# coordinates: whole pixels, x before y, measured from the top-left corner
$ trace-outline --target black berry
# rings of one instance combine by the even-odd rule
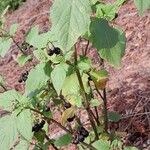
[[[45,123],[45,121],[43,119],[40,124],[42,127],[42,129]]]
[[[53,50],[56,55],[59,55],[61,51],[60,48],[56,47],[54,47],[54,50]]]
[[[75,138],[72,143],[77,145],[78,143],[79,145],[79,141],[78,138]]]
[[[49,112],[50,111],[50,107],[46,107],[45,110],[45,112]]]
[[[23,81],[21,78],[17,81],[20,83]]]
[[[32,127],[32,132],[39,132],[41,130],[41,126],[37,123]]]
[[[81,136],[82,134],[84,137],[88,137],[89,136],[89,132],[83,127],[82,126],[79,130]]]
[[[50,57],[51,56],[54,54],[54,51],[50,49],[49,49],[47,53]]]
[[[78,138],[79,142],[83,142],[85,138],[84,137],[83,135],[78,135]]]
[[[74,120],[75,116],[75,114],[72,118],[68,118],[67,120],[68,122],[72,122]]]
[[[64,106],[66,109],[71,107],[71,104],[66,102],[65,101]]]
[[[90,75],[88,78],[89,81],[92,81],[92,79]]]

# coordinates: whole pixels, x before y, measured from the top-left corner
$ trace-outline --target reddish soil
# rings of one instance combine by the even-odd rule
[[[115,26],[121,26],[126,33],[127,41],[126,53],[122,61],[122,67],[119,69],[115,69],[111,67],[107,67],[110,72],[110,80],[108,86],[109,92],[108,96],[109,106],[109,110],[114,110],[122,114],[123,118],[119,123],[115,124],[110,124],[110,127],[118,130],[119,131],[124,131],[128,133],[126,141],[128,145],[133,145],[137,146],[140,150],[146,150],[150,149],[150,13],[146,12],[143,18],[139,16],[135,7],[133,1],[129,0],[119,11],[119,16],[114,23]],[[19,23],[20,25],[19,29],[15,38],[20,44],[23,42],[25,34],[31,26],[39,25],[41,33],[47,31],[50,27],[49,16],[49,12],[52,1],[50,0],[27,0],[19,9],[7,15],[7,21],[6,26],[8,27],[14,23]],[[14,60],[18,54],[18,49],[13,45],[10,51],[4,58],[0,58],[0,74],[4,77],[7,84],[8,88],[14,88],[17,90],[22,91],[24,85],[18,83],[18,79],[21,73],[26,69],[30,69],[36,62],[34,61],[27,64],[21,68],[18,65]],[[52,137],[57,136],[56,133],[61,134],[61,130],[52,125],[50,128],[51,132],[54,129]],[[90,50],[89,55],[94,58],[97,56]],[[68,148],[70,150],[75,149],[74,145]],[[138,113],[140,115],[134,115]],[[0,90],[2,93],[2,88]]]

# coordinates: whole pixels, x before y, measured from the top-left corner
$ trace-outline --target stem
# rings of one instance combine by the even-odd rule
[[[7,91],[7,89],[1,82],[0,85],[4,90],[5,91]]]
[[[59,123],[55,120],[51,118],[48,118],[43,115],[43,113],[35,109],[28,107],[25,109],[30,109],[30,110],[39,114],[45,117],[44,118],[44,119],[48,121],[46,122],[50,122],[50,121],[56,124],[62,129],[68,133],[70,134],[74,134],[73,133]],[[86,147],[91,149],[92,150],[96,150],[93,146],[84,142],[81,142],[82,144],[86,146]],[[48,138],[49,138],[49,137],[48,136]]]
[[[75,51],[74,55],[75,63],[75,69],[76,73],[79,83],[79,84],[81,88],[82,95],[84,102],[85,108],[89,117],[90,122],[95,134],[95,138],[98,140],[99,139],[98,134],[95,123],[93,119],[92,113],[89,106],[90,104],[89,103],[87,94],[86,94],[82,79],[81,74],[80,76],[80,72],[77,65],[77,50],[75,45]]]
[[[108,117],[107,104],[106,90],[105,88],[103,91],[104,100],[103,98],[104,106],[104,111],[103,109],[104,113],[104,125],[105,127],[104,128],[106,133],[108,133]]]
[[[26,54],[18,44],[12,36],[10,36],[10,37],[18,48],[22,53],[23,55],[27,55]]]
[[[52,143],[51,142],[52,147],[56,150],[60,150]],[[52,140],[47,136],[49,135],[45,134],[45,137],[47,140],[48,141]],[[43,133],[44,133],[44,132],[43,131]]]
[[[88,55],[87,54],[88,49],[90,41],[89,43],[89,40],[87,40],[87,44],[85,50],[84,56]]]

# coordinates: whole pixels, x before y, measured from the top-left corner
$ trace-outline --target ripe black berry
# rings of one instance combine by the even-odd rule
[[[67,109],[71,107],[71,104],[66,102],[65,101],[64,106],[66,109]]]
[[[79,130],[81,136],[82,134],[84,137],[88,137],[89,136],[89,132],[83,127],[82,126]]]
[[[50,107],[47,106],[45,109],[45,112],[49,112],[50,111]]]
[[[56,55],[59,55],[61,51],[60,48],[56,47],[54,47],[54,50],[53,50]]]
[[[54,51],[50,49],[49,49],[47,53],[50,57],[51,56],[54,54]]]
[[[20,83],[23,81],[21,78],[17,81]]]
[[[41,127],[37,122],[32,128],[32,132],[39,132],[41,128]]]
[[[79,145],[79,141],[78,138],[75,138],[72,143],[77,145],[78,143]]]
[[[72,122],[74,120],[75,116],[75,114],[72,118],[68,118],[67,120],[68,122]]]
[[[85,138],[84,137],[83,135],[78,135],[78,138],[79,142],[83,142]]]
[[[92,81],[92,79],[90,75],[88,78],[89,81]]]
[[[43,119],[40,124],[42,128],[43,128],[43,127],[45,123],[45,121]]]

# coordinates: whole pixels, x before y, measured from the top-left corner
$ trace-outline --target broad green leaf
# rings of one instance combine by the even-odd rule
[[[77,94],[79,90],[79,86],[77,77],[75,73],[73,74],[72,74],[69,76],[67,76],[64,82],[62,90],[62,94],[65,96],[73,94],[77,95],[75,94]]]
[[[110,145],[108,141],[104,140],[99,140],[95,142],[92,144],[97,150],[110,150]]]
[[[16,124],[16,117],[12,114],[13,115],[8,115],[4,117],[0,118],[0,149],[3,150],[9,150],[13,145],[16,142],[18,135]]]
[[[57,148],[58,147],[66,146],[70,144],[72,140],[72,136],[70,134],[66,134],[62,136],[55,140],[54,144]]]
[[[43,63],[39,64],[34,68],[31,70],[28,76],[28,78],[26,82],[25,89],[26,96],[27,95],[31,94],[31,92],[35,92],[36,90],[40,89],[47,84],[47,82],[50,78],[50,74],[52,69],[51,68],[49,64],[50,63]]]
[[[40,49],[36,50],[34,50],[33,53],[36,58],[41,62],[43,62],[43,63],[48,61],[48,58],[44,50]]]
[[[3,93],[0,93],[0,107],[2,107],[2,109],[9,111],[13,111],[11,110],[15,107],[12,105],[16,103],[16,100],[20,100],[21,99],[21,95],[17,92],[14,90],[9,90],[11,91],[7,91]]]
[[[10,29],[9,34],[13,36],[16,32],[19,25],[19,24],[16,23],[16,24],[11,25]]]
[[[23,110],[17,117],[17,127],[18,131],[26,140],[31,141],[33,135],[32,128],[32,123],[31,114],[30,110]]]
[[[124,150],[139,150],[135,147],[125,147]]]
[[[27,55],[22,55],[18,57],[17,56],[17,61],[20,67],[23,67],[26,62],[32,59],[32,56],[31,55],[25,56]]]
[[[110,20],[114,19],[117,12],[121,4],[122,4],[127,0],[117,0],[113,3],[101,4],[103,3],[101,3],[96,6],[97,10],[96,8],[96,17],[100,18],[104,18],[108,20]]]
[[[107,21],[103,19],[99,19],[93,18],[93,19],[90,26],[91,37],[90,37],[93,44],[97,49],[101,57],[105,60],[112,65],[116,67],[119,67],[121,62],[121,59],[124,54],[125,46],[125,36],[123,32],[117,29],[110,27]]]
[[[67,109],[62,113],[61,120],[61,124],[64,126],[67,121],[68,118],[70,118],[74,117],[75,113],[75,109],[76,110],[74,106],[71,107]]]
[[[108,115],[108,119],[113,122],[118,122],[121,118],[120,114],[119,114],[116,112],[109,112]]]
[[[81,69],[83,71],[87,71],[91,69],[92,67],[92,63],[90,59],[86,57],[80,56],[80,59],[78,63],[78,66],[81,72]]]
[[[90,23],[90,19],[91,9],[89,0],[84,0],[84,3],[83,0],[55,0],[55,1],[51,9],[51,10],[52,30],[55,34],[61,46],[63,51],[67,51],[71,49],[71,47],[75,44],[77,40],[81,35],[85,34],[88,29]]]
[[[10,48],[11,47],[12,39],[7,39],[9,38],[4,39],[0,38],[0,56],[3,57],[4,57]]]
[[[64,64],[60,64],[56,66],[51,73],[51,79],[54,87],[58,95],[59,95],[61,90],[66,77],[66,71],[63,65]]]
[[[28,150],[29,148],[30,143],[27,141],[23,139],[20,139],[19,144],[18,144],[12,149],[15,150]]]
[[[91,5],[93,5],[97,3],[99,1],[97,0],[90,0]]]
[[[31,29],[28,33],[26,37],[26,42],[33,46],[34,46],[34,47],[39,49],[44,48],[46,47],[48,42],[51,41],[52,43],[53,37],[54,36],[51,31],[45,33],[39,34],[39,31],[38,26],[36,26],[32,28]]]
[[[98,105],[102,104],[102,101],[101,101],[97,99],[91,99],[90,104],[91,107],[100,106]]]
[[[134,0],[134,2],[141,16],[142,14],[143,16],[144,12],[148,9],[150,9],[150,0]]]

